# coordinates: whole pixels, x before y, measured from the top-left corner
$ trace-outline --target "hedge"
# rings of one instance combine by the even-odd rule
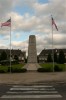
[[[64,68],[57,65],[54,66],[54,71],[57,72],[63,71],[64,69]]]
[[[50,67],[46,68],[47,67],[43,68],[38,68],[38,70],[36,71],[41,72],[52,72],[51,68]]]
[[[7,73],[8,71],[9,70],[5,67],[4,69],[4,67],[0,67],[0,73]]]
[[[21,68],[15,68],[11,67],[11,71],[12,73],[16,73],[27,72],[27,69],[24,68],[20,69]],[[8,72],[10,72],[10,67],[8,67]]]
[[[39,72],[53,72],[53,66],[48,67],[50,66],[46,67],[38,68],[37,71]],[[59,72],[64,71],[64,67],[63,67],[59,65],[60,66],[56,65],[54,67],[54,72]]]

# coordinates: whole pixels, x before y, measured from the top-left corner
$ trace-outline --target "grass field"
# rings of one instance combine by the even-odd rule
[[[24,65],[25,64],[14,64],[16,65],[11,65],[11,68],[14,69],[18,69],[18,70],[22,68]],[[10,68],[10,66],[6,66],[0,65],[0,72],[5,71],[3,72],[8,72],[8,68]]]
[[[40,64],[42,67],[53,67],[53,64],[54,63],[44,63]],[[57,64],[55,63],[54,65],[57,65],[61,67],[65,67],[65,64]]]
[[[43,68],[40,70],[44,70],[46,72],[52,72],[53,70],[53,64],[51,63],[43,63],[39,65]],[[21,72],[22,69],[25,64],[13,64],[15,65],[11,65],[11,70],[15,72]],[[0,73],[5,73],[10,72],[10,66],[6,66],[0,65]],[[62,71],[66,71],[66,65],[64,64],[57,64],[55,62],[54,67],[56,65],[56,69],[58,69],[58,68]],[[57,68],[57,66],[58,66],[58,67]]]
[[[50,69],[51,69],[52,72],[53,70],[53,63],[44,63],[42,64],[39,65],[43,68]],[[58,66],[60,69],[61,67],[63,71],[66,71],[66,65],[64,64],[56,64],[55,62],[54,67],[55,65]]]

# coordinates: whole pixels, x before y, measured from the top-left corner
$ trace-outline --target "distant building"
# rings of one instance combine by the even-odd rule
[[[25,62],[26,56],[26,52],[24,51],[22,51],[18,49],[19,50],[15,49],[12,49],[11,51],[11,59],[13,60],[15,55],[18,57],[19,61],[24,62]],[[0,49],[0,56],[2,52],[5,51],[7,55],[7,59],[9,59],[10,57],[10,49]]]
[[[43,63],[47,61],[48,54],[50,53],[52,57],[53,56],[52,51],[52,49],[45,49],[43,50],[42,50],[40,54],[38,56],[38,61],[41,63]],[[58,56],[60,51],[63,50],[65,57],[66,59],[66,49],[54,49],[53,51],[57,53],[57,57]]]

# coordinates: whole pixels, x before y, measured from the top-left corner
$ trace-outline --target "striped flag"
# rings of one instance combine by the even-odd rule
[[[53,26],[53,24],[58,32],[58,28],[52,16],[51,15],[52,22],[52,26]]]
[[[12,27],[11,26],[11,17],[10,19],[3,23],[1,23],[1,27],[6,26]]]

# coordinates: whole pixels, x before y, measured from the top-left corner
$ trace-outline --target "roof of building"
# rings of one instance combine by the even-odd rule
[[[16,55],[21,56],[19,55],[25,56],[25,53],[27,52],[23,51],[22,51],[18,49],[11,49],[11,55]],[[10,54],[10,49],[0,49],[0,55],[4,50],[9,56]]]
[[[43,56],[41,55],[52,53],[52,49],[47,49],[43,49],[39,55],[40,57],[40,55]],[[62,50],[63,50],[64,53],[66,53],[66,49],[58,49],[53,49],[55,53],[56,51],[58,53]]]

